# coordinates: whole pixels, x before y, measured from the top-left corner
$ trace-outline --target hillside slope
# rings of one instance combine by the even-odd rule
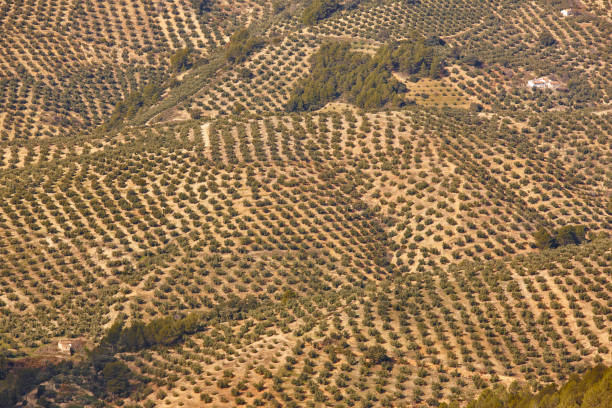
[[[596,364],[611,365],[612,279],[612,158],[609,55],[611,24],[592,2],[424,0],[283,2],[251,1],[90,2],[25,0],[0,3],[0,340],[0,406],[316,406],[437,406],[444,401],[464,405],[488,387],[508,386],[515,380],[534,388],[560,383]],[[544,76],[558,88],[528,89],[527,80]],[[320,104],[287,104],[297,92]],[[59,340],[74,341],[74,355],[58,351]],[[568,6],[576,12],[565,19],[559,12]]]

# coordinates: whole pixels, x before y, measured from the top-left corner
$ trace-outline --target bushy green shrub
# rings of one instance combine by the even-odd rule
[[[375,345],[368,348],[365,353],[364,356],[367,362],[372,365],[377,365],[390,360],[384,347],[379,345]]]

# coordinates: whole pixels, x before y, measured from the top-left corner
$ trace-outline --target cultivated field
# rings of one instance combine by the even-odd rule
[[[146,1],[0,0],[0,406],[40,406],[213,407],[230,406],[325,407],[432,406],[454,401],[462,405],[488,387],[520,381],[536,390],[563,381],[597,363],[612,365],[612,156],[609,4],[605,2],[505,1],[347,1],[313,23],[310,3],[254,1]],[[559,89],[528,89],[527,80],[550,75],[564,85]],[[21,367],[44,367],[29,387],[12,380]],[[59,339],[82,339],[88,347],[71,355],[56,350]],[[402,40],[415,43],[409,58],[394,54]],[[330,42],[350,45],[332,56],[320,52]],[[559,11],[570,6],[576,14],[565,18]],[[328,78],[321,88],[310,89],[321,77]],[[326,59],[344,64],[340,73]]]

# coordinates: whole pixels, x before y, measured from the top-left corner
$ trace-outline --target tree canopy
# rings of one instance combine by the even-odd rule
[[[392,72],[397,71],[407,74],[416,80],[422,77],[438,77],[442,73],[443,61],[437,54],[435,47],[426,45],[424,37],[416,39],[388,44],[380,48],[374,57],[351,50],[350,44],[338,42],[325,43],[311,58],[312,67],[310,75],[295,88],[287,104],[287,111],[306,111],[319,109],[328,102],[341,98],[362,108],[380,108],[386,106],[402,106],[405,102],[401,95],[406,91],[405,85],[393,77]]]
[[[252,36],[247,29],[240,29],[231,36],[229,44],[226,51],[226,57],[229,62],[234,63],[240,63],[246,60],[248,56],[258,49],[263,46],[264,43],[262,39]]]
[[[599,365],[587,371],[581,376],[573,374],[566,383],[558,389],[553,385],[542,388],[539,392],[534,394],[526,387],[514,383],[507,389],[501,385],[484,391],[479,398],[468,403],[467,408],[563,408],[567,407],[580,408],[606,408],[612,406],[612,368]],[[448,408],[449,404],[442,404],[439,408]]]
[[[304,11],[301,17],[301,22],[305,24],[312,25],[318,22],[331,16],[334,12],[338,11],[341,7],[337,0],[314,0]]]
[[[533,235],[536,242],[536,246],[541,249],[555,248],[558,247],[573,244],[577,245],[580,244],[586,240],[586,227],[582,225],[569,225],[557,229],[551,232],[544,229],[540,229]]]

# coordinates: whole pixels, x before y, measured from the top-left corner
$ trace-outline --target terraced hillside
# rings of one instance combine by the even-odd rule
[[[202,12],[190,1],[148,1],[132,0],[123,2],[62,0],[58,1],[19,0],[0,2],[0,98],[3,107],[0,119],[0,130],[3,141],[16,139],[23,142],[53,137],[67,138],[83,131],[87,131],[100,124],[109,116],[115,103],[136,89],[163,77],[171,55],[178,49],[192,47],[204,56],[225,44],[233,31],[238,27],[266,14],[266,5],[248,1],[236,2],[215,1],[210,11]]]
[[[191,2],[25,1],[0,3],[2,71],[0,105],[3,135],[0,145],[0,406],[267,406],[310,407],[437,406],[443,402],[464,404],[486,388],[518,381],[534,388],[560,383],[596,364],[612,365],[612,155],[609,76],[610,20],[587,2],[523,1],[345,1],[313,23],[305,18],[327,2]],[[345,71],[312,72],[325,43],[343,43]],[[559,89],[527,89],[527,80],[546,75],[565,85]],[[321,109],[292,109],[288,103],[298,88],[303,99],[323,101]],[[351,97],[354,87],[368,95],[367,110]],[[304,89],[321,74],[329,78],[324,89]],[[73,341],[73,354],[58,351],[61,339]],[[561,8],[577,10],[571,17],[560,18]]]

